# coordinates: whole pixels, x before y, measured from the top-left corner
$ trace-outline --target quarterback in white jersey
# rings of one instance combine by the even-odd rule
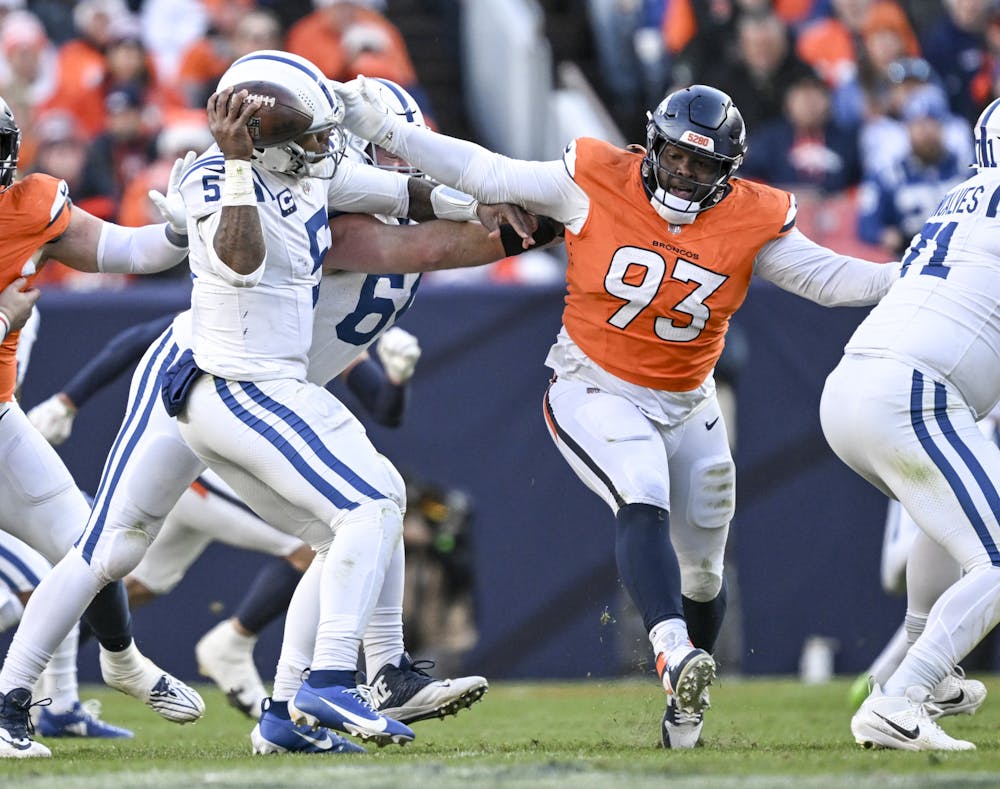
[[[259,257],[245,274],[214,268],[217,244],[199,243],[204,258],[193,264],[199,276],[196,310],[200,310],[205,365],[232,374],[244,369],[249,376],[296,375],[292,389],[319,389],[304,382],[305,356],[311,338],[312,306],[330,236],[324,208],[322,228],[316,225],[319,206],[428,219],[437,216],[466,219],[478,215],[487,225],[482,206],[437,194],[428,183],[355,165],[348,185],[343,180],[352,169],[346,162],[332,179],[312,178],[266,193],[258,169],[321,168],[329,148],[315,134],[308,153],[297,142],[252,153],[265,164],[245,168],[246,179],[236,183],[238,207],[256,212],[258,195],[269,218],[290,218],[266,267]],[[106,463],[96,503],[84,533],[66,559],[60,562],[36,589],[0,675],[3,686],[31,688],[54,649],[99,589],[135,568],[173,505],[205,466],[191,451],[165,410],[159,394],[165,373],[192,345],[173,335],[184,333],[179,322],[152,345],[135,373],[124,422]],[[410,252],[414,270],[432,267],[436,260],[454,256],[446,265],[463,265],[478,256],[485,263],[503,256],[503,248],[479,226],[450,223],[443,242],[428,222],[403,242],[387,245],[383,234],[373,233],[363,217],[343,217],[360,234],[344,230],[342,249],[350,257],[326,257],[333,269],[370,267],[374,271],[397,271],[399,252]],[[354,480],[370,490],[364,496],[376,502],[392,501],[378,487],[399,488],[398,475],[372,448],[362,428],[353,429],[350,413],[325,392],[314,401],[321,404],[320,431],[342,428],[352,447],[337,446],[337,452],[356,452],[364,467]],[[253,497],[237,483],[232,486],[267,520],[312,543],[331,539],[332,512],[344,496],[325,484],[319,536],[315,511],[290,506],[256,483]],[[316,106],[321,129],[335,106],[320,73],[291,54],[266,52],[249,55],[234,67],[251,60],[266,70],[247,75],[238,69],[228,84],[247,78],[278,79],[298,86]],[[261,298],[247,297],[247,337],[235,316],[219,313],[215,298],[235,306],[241,300],[220,287],[226,276],[248,292],[269,266],[290,276],[286,293],[270,278]],[[186,174],[198,182],[181,187],[194,195],[192,206],[207,205],[216,190],[222,203],[233,199],[234,182],[223,178],[225,167],[199,163]],[[105,681],[152,704],[157,701],[137,676],[110,674],[102,659]],[[238,114],[251,115],[257,106],[235,104],[229,130],[246,132]],[[260,308],[273,300],[283,325],[261,320]],[[354,622],[370,614],[345,597],[340,600]],[[213,344],[239,349],[241,364],[222,357]],[[210,216],[189,226],[199,234],[214,229],[217,222]],[[274,330],[291,343],[278,349],[266,335]],[[246,228],[238,228],[227,243],[236,250]],[[302,448],[291,433],[283,447],[293,453]],[[204,438],[215,437],[220,423],[211,419]],[[357,236],[365,236],[378,248],[366,259],[366,244]],[[200,700],[190,699],[190,714],[201,715]],[[286,244],[309,259],[285,256]],[[380,231],[398,230],[372,220]],[[301,423],[310,430],[317,414]],[[281,465],[292,462],[278,450]],[[379,729],[376,738],[396,736]],[[285,181],[266,178],[268,187]],[[256,424],[267,433],[266,419]],[[263,249],[263,230],[257,237]]]
[[[991,103],[975,126],[976,174],[950,191],[912,242],[902,261],[902,275],[848,341],[843,359],[827,380],[821,403],[822,427],[833,450],[855,471],[902,504],[925,535],[945,549],[965,573],[943,593],[930,610],[925,628],[882,688],[876,684],[852,720],[852,731],[858,743],[912,750],[961,750],[974,748],[973,743],[952,738],[930,719],[937,711],[930,702],[937,686],[1000,620],[1000,491],[1000,449],[975,424],[1000,400],[1000,171],[1000,101]]]

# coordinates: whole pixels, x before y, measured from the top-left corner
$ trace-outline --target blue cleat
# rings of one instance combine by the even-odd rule
[[[392,743],[401,745],[414,740],[414,733],[409,727],[379,713],[372,702],[370,691],[366,686],[350,687],[335,685],[324,687],[315,687],[306,679],[288,706],[291,721],[297,725],[315,728],[322,726],[344,732],[375,743],[380,746]]]
[[[39,716],[37,727],[38,735],[44,737],[118,738],[133,738],[133,732],[127,729],[115,726],[100,719],[100,703],[94,699],[82,704],[78,700],[69,712],[61,714],[55,714],[43,708]]]
[[[307,726],[297,726],[288,718],[287,705],[267,698],[262,701],[260,718],[250,735],[254,754],[303,753],[319,753],[342,754],[366,753],[365,749],[323,727],[314,730]]]

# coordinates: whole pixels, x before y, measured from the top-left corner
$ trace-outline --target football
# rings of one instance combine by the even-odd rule
[[[248,122],[247,127],[256,147],[267,147],[288,142],[302,135],[312,123],[313,117],[312,111],[296,93],[281,84],[264,81],[249,81],[235,84],[234,93],[246,89],[249,93],[245,100],[261,99],[262,104],[255,116]]]

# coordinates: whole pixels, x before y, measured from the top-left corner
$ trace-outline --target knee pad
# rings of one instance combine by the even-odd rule
[[[334,535],[344,529],[348,529],[358,526],[374,526],[381,530],[385,542],[393,543],[402,537],[403,523],[402,512],[398,504],[391,499],[378,499],[364,502],[357,507],[340,515],[331,525]]]
[[[721,591],[723,578],[721,572],[716,572],[701,567],[695,568],[686,567],[682,561],[681,566],[681,579],[682,595],[692,601],[704,603],[715,599]]]
[[[406,485],[401,475],[392,463],[384,456],[379,456],[385,466],[388,474],[388,488],[382,492],[391,500],[396,503],[402,515],[405,515],[406,509]]]
[[[142,528],[117,528],[102,536],[89,562],[94,573],[104,584],[122,579],[137,567],[145,555],[155,535],[150,534]]]
[[[717,457],[702,460],[695,463],[691,470],[688,509],[688,521],[694,526],[707,529],[723,528],[729,524],[735,514],[735,466],[731,458],[726,457],[722,458]]]

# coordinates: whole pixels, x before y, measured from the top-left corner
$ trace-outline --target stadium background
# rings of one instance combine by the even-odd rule
[[[466,669],[498,678],[610,676],[632,670],[641,659],[614,569],[609,513],[560,460],[544,429],[540,400],[549,375],[542,362],[558,328],[562,293],[559,283],[450,285],[429,280],[401,325],[418,336],[424,351],[413,385],[406,427],[396,432],[369,426],[377,445],[402,469],[469,492],[474,504],[474,557],[479,643],[466,658]],[[836,671],[851,674],[864,668],[902,618],[903,601],[886,598],[879,587],[878,568],[885,500],[837,461],[822,438],[817,417],[821,385],[864,310],[824,310],[757,282],[735,321],[748,339],[749,356],[736,385],[738,502],[729,555],[739,583],[734,650],[721,670],[761,675],[795,673],[806,638],[817,634],[834,640]],[[581,3],[522,0],[474,0],[394,1],[387,12],[403,31],[440,128],[510,155],[529,159],[554,159],[573,136],[591,135],[622,143],[627,141],[598,96]],[[122,291],[44,293],[43,324],[22,401],[27,409],[48,396],[120,328],[186,306],[187,286],[178,281],[132,285]],[[174,594],[135,614],[137,638],[142,650],[187,680],[196,677],[193,642],[236,603],[263,558],[213,545]],[[122,411],[128,382],[121,379],[90,402],[61,453],[83,489],[94,490]],[[803,193],[800,225],[816,240],[847,252],[885,258],[855,239],[851,201]],[[256,659],[266,677],[277,658],[278,628],[272,626],[261,640]],[[98,679],[92,644],[82,650],[81,680]]]

